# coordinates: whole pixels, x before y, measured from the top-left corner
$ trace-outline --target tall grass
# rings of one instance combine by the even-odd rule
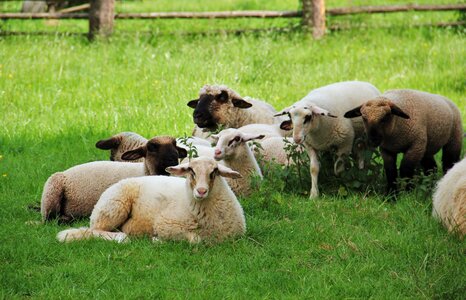
[[[127,244],[91,241],[62,245],[55,240],[56,233],[65,228],[53,222],[45,225],[33,225],[41,216],[27,207],[39,201],[44,181],[53,173],[83,162],[108,158],[107,154],[93,147],[97,140],[120,131],[131,130],[148,137],[161,134],[182,135],[192,130],[191,111],[186,105],[205,83],[225,83],[244,95],[265,99],[279,109],[299,99],[311,89],[336,81],[357,79],[371,82],[383,91],[398,88],[412,88],[442,94],[453,100],[466,118],[465,79],[465,34],[451,29],[415,28],[394,27],[390,29],[351,30],[331,33],[323,40],[313,41],[300,32],[207,36],[135,35],[117,34],[108,42],[90,44],[81,36],[25,36],[0,38],[0,103],[2,114],[0,120],[0,213],[2,220],[0,235],[0,297],[5,298],[273,298],[463,298],[466,288],[464,241],[450,235],[430,217],[430,198],[417,198],[415,193],[404,193],[396,204],[385,204],[380,197],[354,193],[343,197],[323,191],[322,199],[310,201],[305,197],[275,190],[272,184],[242,201],[249,230],[245,237],[216,245],[172,242],[153,244],[147,239],[136,239]],[[86,220],[73,225],[87,225]]]

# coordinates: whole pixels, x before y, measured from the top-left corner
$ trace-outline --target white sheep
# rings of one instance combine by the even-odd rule
[[[462,236],[466,235],[466,158],[463,158],[462,160],[454,165],[438,183],[436,190],[433,196],[433,207],[432,214],[434,218],[439,219],[450,232],[458,232]]]
[[[199,98],[188,102],[189,107],[194,108],[193,119],[196,126],[193,132],[193,136],[207,137],[209,131],[215,131],[220,125],[224,128],[238,128],[248,124],[260,123],[263,124],[270,124],[279,123],[274,116],[276,110],[269,104],[263,101],[246,97],[242,97],[235,91],[224,85],[206,85],[199,91]]]
[[[97,237],[109,240],[123,241],[127,236],[150,235],[153,239],[166,240],[186,240],[193,244],[206,239],[216,240],[220,241],[230,237],[244,234],[246,227],[245,219],[242,207],[226,182],[221,176],[231,178],[237,178],[242,176],[237,172],[217,163],[211,158],[196,158],[189,163],[167,168],[167,171],[174,175],[187,177],[186,179],[175,177],[153,176],[125,179],[112,186],[104,192],[93,210],[90,220],[90,228],[69,229],[58,233],[57,239],[62,242],[66,242],[93,237]],[[113,232],[116,228],[123,232]]]
[[[222,130],[220,133],[211,136],[217,141],[214,153],[214,158],[218,161],[223,160],[223,163],[228,167],[236,170],[242,174],[242,178],[235,180],[227,180],[235,194],[243,196],[247,196],[252,192],[251,185],[252,176],[256,176],[261,179],[263,178],[262,173],[256,160],[247,142],[256,139],[262,139],[264,135],[242,133],[238,129],[231,128]]]
[[[86,217],[90,215],[94,206],[98,200],[100,196],[108,187],[124,178],[135,177],[147,175],[169,175],[164,169],[169,166],[173,166],[178,164],[178,159],[187,156],[186,150],[177,146],[174,138],[166,136],[160,136],[147,141],[146,145],[127,152],[121,157],[125,160],[138,159],[145,156],[144,162],[138,163],[103,161],[96,161],[75,166],[62,172],[58,172],[49,177],[44,186],[41,202],[41,214],[44,221],[59,217],[61,222],[68,222],[76,218]]]
[[[288,145],[295,145],[295,144],[292,138],[276,137],[268,137],[270,138],[265,138],[259,141],[260,149],[254,145],[250,146],[261,168],[265,167],[264,166],[264,162],[273,162],[285,166],[293,165],[295,163],[292,159],[288,157],[287,152],[285,149]],[[297,145],[296,151],[300,153],[305,149],[301,145]]]
[[[364,134],[364,128],[362,120],[356,119],[350,120],[343,117],[343,115],[347,110],[363,103],[368,100],[378,96],[381,93],[371,84],[366,82],[352,81],[347,82],[341,82],[332,84],[313,90],[301,100],[286,108],[276,115],[289,115],[291,120],[283,121],[280,127],[285,130],[293,130],[293,138],[296,143],[304,145],[308,153],[310,160],[311,183],[310,198],[315,198],[319,196],[318,183],[318,176],[320,168],[318,158],[318,151],[328,151],[336,147],[337,160],[334,165],[334,171],[338,176],[344,169],[344,157],[350,154],[352,150],[355,137],[362,137]],[[359,154],[359,167],[362,168],[364,163],[363,156]]]
[[[266,139],[272,137],[290,137],[291,135],[291,131],[284,130],[280,128],[281,123],[273,124],[260,124],[254,123],[256,124],[250,124],[237,128],[240,131],[244,133],[253,134],[259,134],[264,135],[264,139]]]
[[[105,150],[110,150],[110,161],[125,161],[121,156],[126,152],[141,147],[147,143],[147,139],[136,133],[132,132],[121,132],[107,139],[103,139],[98,141],[95,146],[100,149]],[[144,158],[141,158],[131,162],[142,162]]]

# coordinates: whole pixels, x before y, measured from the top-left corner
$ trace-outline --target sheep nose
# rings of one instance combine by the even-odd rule
[[[216,156],[220,156],[222,153],[223,152],[219,149],[215,149],[214,154]]]
[[[299,137],[294,137],[294,142],[297,144],[301,144],[302,143],[302,139]]]
[[[202,197],[205,196],[206,192],[207,194],[207,189],[205,188],[197,188],[197,193],[200,194],[198,195]]]

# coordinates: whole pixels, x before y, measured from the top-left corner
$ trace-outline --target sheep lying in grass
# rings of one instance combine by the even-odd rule
[[[186,150],[176,146],[176,140],[172,137],[160,136],[147,141],[146,145],[133,150],[129,151],[122,155],[123,160],[137,159],[144,157],[145,159],[143,163],[137,163],[102,161],[96,161],[75,166],[65,171],[56,173],[49,177],[44,186],[41,202],[41,213],[44,221],[59,217],[61,222],[68,222],[76,218],[86,217],[90,215],[94,206],[98,200],[100,196],[108,187],[124,178],[135,177],[147,175],[168,175],[164,168],[178,164],[178,159],[187,156]]]
[[[453,102],[442,96],[414,90],[391,90],[345,113],[345,118],[355,118],[361,116],[370,142],[374,146],[380,146],[381,154],[383,159],[389,193],[396,191],[397,168],[396,164],[398,152],[404,153],[400,168],[400,177],[409,179],[413,177],[416,166],[420,164],[426,174],[437,168],[434,156],[439,150],[443,148],[442,159],[444,173],[459,160],[462,146],[462,138],[463,132],[460,111]]]
[[[147,143],[147,139],[136,133],[132,132],[121,132],[107,139],[100,140],[96,143],[96,147],[103,150],[110,150],[110,161],[124,161],[121,156],[126,152],[141,147]],[[132,161],[135,162],[142,162],[144,158],[142,158]]]
[[[436,190],[433,197],[433,209],[432,214],[434,218],[441,220],[445,227],[451,232],[458,232],[462,236],[466,235],[466,158],[465,158],[453,166],[442,179],[438,182]]]
[[[243,210],[237,199],[226,182],[222,177],[237,178],[241,176],[239,173],[216,163],[213,159],[205,158],[196,158],[189,163],[167,168],[170,173],[179,176],[186,176],[187,178],[152,176],[125,179],[112,186],[104,192],[93,210],[90,220],[90,228],[69,229],[58,233],[57,239],[62,242],[98,237],[103,239],[121,241],[125,239],[127,235],[151,235],[154,239],[167,240],[186,240],[193,244],[205,239],[221,240],[231,237],[244,234],[246,226]],[[112,232],[118,228],[123,232]]]
[[[187,104],[189,107],[194,108],[193,119],[196,125],[193,136],[206,137],[205,131],[203,134],[202,129],[206,131],[215,131],[220,124],[224,128],[238,128],[248,124],[258,123],[265,124],[270,124],[277,123],[273,116],[277,112],[272,106],[262,101],[246,97],[241,97],[238,93],[224,85],[205,85],[200,91],[198,99],[192,100]]]
[[[258,149],[254,144],[252,147],[253,152],[262,169],[264,166],[264,162],[273,162],[285,166],[293,165],[295,162],[290,158],[288,156],[286,149],[289,145],[295,144],[292,138],[274,137],[269,137],[262,140],[258,142],[261,148],[262,149]],[[296,150],[300,153],[304,150],[301,145],[297,145]]]
[[[354,138],[363,136],[364,132],[363,124],[361,120],[350,121],[342,117],[344,113],[350,108],[363,103],[381,94],[374,86],[367,82],[351,81],[348,82],[341,82],[332,84],[313,90],[301,100],[277,114],[278,115],[290,115],[290,120],[282,122],[281,128],[285,130],[293,130],[293,139],[295,143],[304,145],[308,153],[310,160],[311,183],[310,198],[315,198],[319,196],[318,183],[318,176],[320,168],[318,158],[318,151],[328,151],[336,147],[337,160],[334,165],[334,171],[338,176],[344,169],[344,158],[352,152]],[[362,168],[364,164],[364,159],[361,152],[358,156],[359,162],[359,167]]]
[[[252,176],[257,176],[262,179],[262,173],[254,156],[247,142],[256,139],[262,139],[263,135],[241,133],[238,129],[229,128],[224,130],[217,134],[212,136],[217,142],[214,153],[214,158],[218,161],[222,160],[226,166],[236,170],[241,173],[243,177],[237,180],[227,180],[235,194],[243,196],[247,196],[252,192],[251,187],[251,182]]]

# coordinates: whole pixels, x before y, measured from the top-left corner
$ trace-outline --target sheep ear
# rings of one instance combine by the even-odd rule
[[[291,120],[285,120],[287,121],[283,121],[280,126],[280,129],[287,131],[289,131],[293,129],[293,125]]]
[[[181,158],[186,158],[187,156],[187,150],[183,148],[176,146],[176,148],[178,152],[178,157]]]
[[[241,178],[242,178],[242,175],[238,172],[231,169],[223,165],[219,164],[218,163],[217,169],[218,167],[219,173],[222,177],[226,177],[234,179]]]
[[[336,118],[338,117],[332,114],[328,111],[317,106],[313,106],[311,110],[313,113],[314,114],[325,116],[332,117],[332,118]]]
[[[143,146],[126,152],[120,157],[124,160],[136,160],[145,157],[147,151],[145,146]]]
[[[252,106],[252,104],[242,99],[234,98],[233,97],[232,102],[234,107],[242,108],[244,109],[248,108]]]
[[[245,142],[256,139],[262,139],[266,136],[261,134],[260,135],[256,134],[251,134],[243,133],[242,136],[242,140]]]
[[[360,110],[361,110],[362,105],[360,106],[359,106],[351,110],[346,112],[344,115],[345,118],[353,118],[358,117],[362,115]]]
[[[115,137],[111,137],[111,138],[100,140],[97,142],[95,146],[100,149],[105,150],[116,148],[120,145],[121,141],[121,140]]]
[[[173,175],[180,176],[182,176],[186,175],[189,171],[189,165],[187,162],[186,164],[182,164],[177,166],[171,166],[166,168],[165,171]]]
[[[211,138],[216,142],[218,142],[219,138],[219,135],[217,134],[213,134],[209,136],[211,137],[209,138]]]
[[[194,99],[196,100],[192,100],[187,103],[187,107],[188,106],[194,109],[196,108],[199,101],[199,99]]]
[[[393,103],[390,103],[389,105],[391,109],[391,113],[394,115],[398,116],[405,119],[410,119],[409,115],[404,112],[397,106]]]
[[[286,107],[288,108],[285,108],[273,116],[276,117],[289,114],[290,107]]]

